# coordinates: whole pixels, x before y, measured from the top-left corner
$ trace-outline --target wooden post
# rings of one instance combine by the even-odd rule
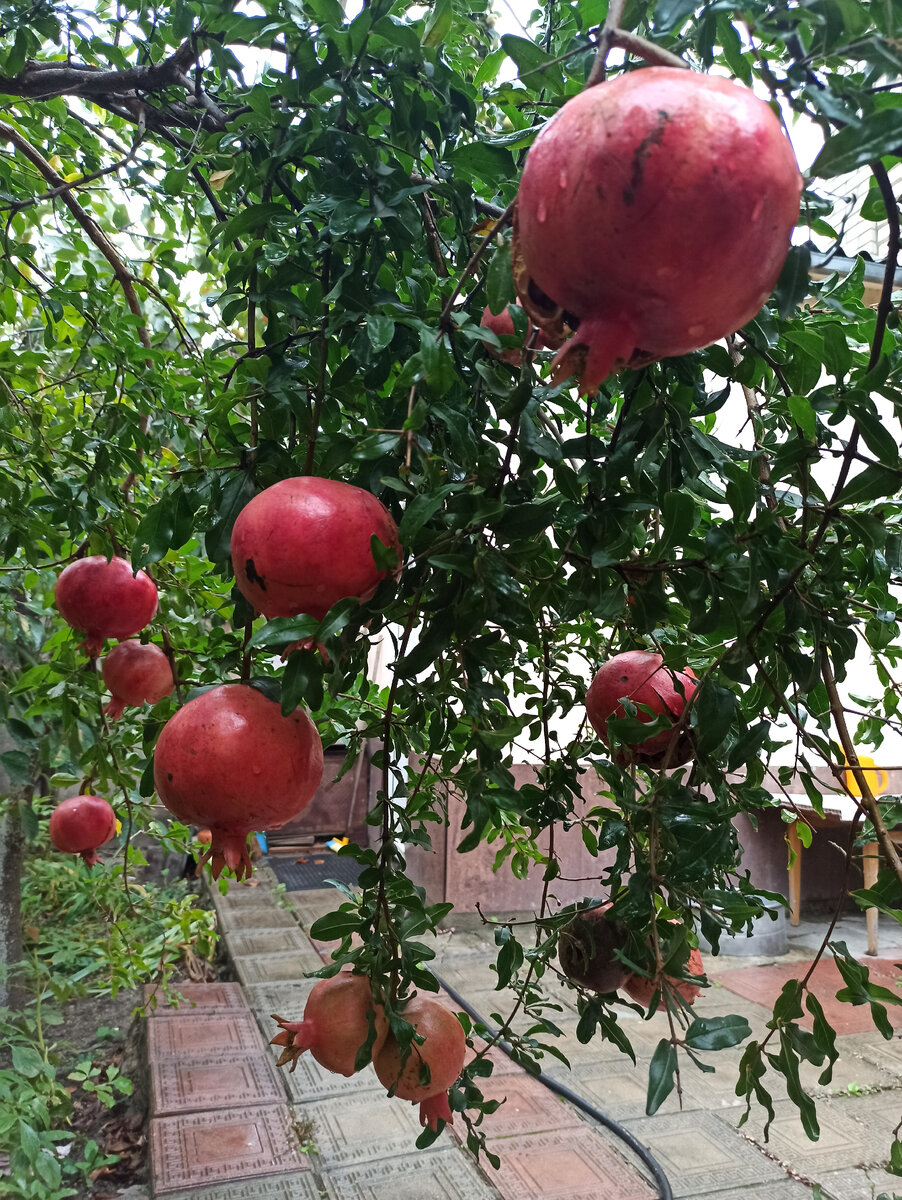
[[[798,926],[800,919],[800,915],[802,848],[795,821],[788,826],[787,840],[792,859],[788,866],[789,879],[788,884],[790,908],[790,922],[792,926]]]

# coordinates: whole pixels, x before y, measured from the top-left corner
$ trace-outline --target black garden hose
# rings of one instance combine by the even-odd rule
[[[615,1120],[599,1111],[566,1086],[541,1072],[536,1077],[540,1083],[565,1099],[626,1143],[647,1168],[660,1192],[660,1200],[673,1200],[673,1193],[669,1182],[663,1170],[647,1148],[634,1135]],[[451,986],[433,971],[436,980],[462,1010],[488,1030],[494,1038],[493,1029],[476,1010]],[[512,1057],[512,1047],[501,1038],[494,1042],[507,1056]]]

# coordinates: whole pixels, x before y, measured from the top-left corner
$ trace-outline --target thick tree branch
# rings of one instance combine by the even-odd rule
[[[0,76],[0,93],[34,99],[45,99],[65,95],[78,95],[94,99],[116,94],[120,95],[139,91],[156,92],[180,82],[185,70],[194,60],[196,52],[192,41],[186,41],[168,58],[162,62],[115,71],[79,63],[30,61],[16,76]]]

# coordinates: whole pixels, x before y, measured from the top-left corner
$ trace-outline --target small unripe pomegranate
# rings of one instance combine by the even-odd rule
[[[627,933],[621,923],[607,918],[606,914],[611,904],[605,904],[578,914],[559,934],[558,950],[560,966],[565,975],[574,982],[590,990],[600,993],[614,992],[625,982],[631,971],[615,958],[616,951],[624,949],[627,941]]]
[[[95,795],[86,794],[67,799],[58,804],[51,815],[49,825],[49,835],[54,846],[62,852],[79,854],[89,867],[100,861],[96,849],[110,840],[116,834],[116,819],[114,811],[107,801]]]
[[[155,583],[142,570],[133,575],[131,565],[125,558],[115,557],[109,560],[101,555],[79,559],[65,567],[58,577],[55,587],[55,602],[62,617],[73,628],[87,635],[81,646],[92,657],[100,654],[105,638],[126,639],[141,631],[154,618],[158,605],[158,593]]]
[[[136,640],[127,640],[118,643],[105,657],[102,670],[104,682],[112,694],[112,698],[104,709],[104,713],[114,720],[120,717],[126,705],[154,704],[172,693],[174,682],[170,663],[165,653],[153,643],[143,644]]]
[[[507,306],[499,313],[495,315],[487,305],[483,312],[480,325],[500,337],[507,336],[514,336],[516,332],[513,320]],[[513,367],[519,367],[522,363],[522,349],[511,347],[501,349],[486,343],[489,354],[493,357]]]
[[[624,988],[631,998],[646,1008],[650,1007],[656,994],[660,1003],[659,989],[654,980],[631,973],[623,984]],[[668,976],[664,976],[666,984],[688,1004],[693,1004],[702,990],[701,986]],[[692,948],[687,963],[687,971],[694,976],[704,976],[704,966],[700,951],[696,948]]]
[[[577,373],[581,392],[593,391],[612,371],[699,349],[739,329],[759,312],[777,281],[798,215],[802,181],[792,150],[772,109],[748,89],[726,79],[669,67],[649,67],[631,71],[577,94],[546,124],[529,151],[517,197],[513,254],[515,280],[524,308],[541,327],[560,334],[563,322],[576,334],[560,350],[552,366],[556,381]]]
[[[248,832],[277,829],[307,808],[322,779],[323,749],[317,729],[305,711],[299,708],[285,718],[278,705],[252,686],[228,684],[213,688],[185,704],[164,726],[157,743],[154,761],[154,782],[161,801],[178,820],[211,830],[210,849],[201,862],[211,861],[214,880],[226,865],[241,879],[252,871],[246,843]]]
[[[399,566],[401,553],[397,527],[390,513],[373,494],[347,483],[310,476],[284,479],[255,496],[240,512],[232,531],[231,552],[237,587],[254,608],[268,618],[307,614],[320,621],[334,604],[348,596],[368,600],[389,571],[376,565],[373,555],[372,537],[394,551]]]
[[[273,1019],[281,1026],[280,1032],[271,1039],[271,1043],[285,1047],[277,1065],[282,1066],[290,1061],[292,1073],[301,1054],[309,1050],[314,1059],[327,1070],[346,1076],[355,1074],[358,1051],[367,1043],[372,1029],[374,1038],[370,1051],[370,1058],[382,1048],[388,1032],[388,1022],[382,1006],[374,1002],[369,979],[343,968],[337,975],[316,982],[308,997],[302,1021],[291,1022],[273,1014]]]
[[[378,1079],[394,1096],[420,1104],[420,1124],[435,1129],[440,1119],[451,1125],[452,1119],[447,1090],[457,1079],[462,1069],[466,1052],[466,1038],[462,1027],[454,1014],[436,1000],[417,996],[404,1008],[403,1017],[425,1039],[422,1043],[412,1042],[406,1059],[393,1033],[389,1033],[381,1050],[372,1057]]]
[[[621,700],[625,698],[636,704],[648,705],[655,716],[666,716],[676,725],[696,690],[697,681],[691,668],[676,672],[663,666],[663,657],[658,653],[643,651],[629,651],[616,656],[603,664],[594,677],[586,696],[586,710],[591,724],[603,742],[608,743],[607,722],[608,717],[623,717],[625,713]],[[687,728],[675,728],[655,734],[631,747],[632,755],[657,766],[675,767],[689,761],[695,751]],[[646,723],[654,718],[639,708],[636,719]]]

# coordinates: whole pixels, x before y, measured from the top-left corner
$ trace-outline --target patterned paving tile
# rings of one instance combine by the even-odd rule
[[[891,1175],[878,1167],[868,1169],[848,1169],[836,1172],[829,1172],[819,1175],[818,1180],[824,1192],[824,1200],[871,1200],[883,1194],[891,1197],[902,1193],[902,1180],[897,1176]]]
[[[651,1151],[670,1181],[675,1197],[693,1200],[697,1197],[721,1190],[726,1182],[735,1188],[745,1185],[758,1184],[784,1178],[782,1170],[755,1147],[734,1134],[726,1135],[724,1124],[717,1116],[697,1111],[678,1113],[625,1121],[624,1125]]]
[[[295,1108],[299,1117],[312,1122],[312,1138],[318,1158],[325,1169],[404,1156],[414,1159],[431,1151],[418,1151],[414,1144],[421,1131],[417,1106],[397,1099],[390,1099],[383,1091],[362,1094],[355,1093],[337,1098],[308,1102]],[[437,1150],[454,1145],[447,1129],[433,1145]]]
[[[583,1126],[575,1109],[539,1082],[520,1072],[480,1080],[478,1086],[486,1099],[501,1101],[500,1108],[485,1117],[481,1128],[489,1138],[497,1138]],[[461,1122],[460,1135],[465,1138],[465,1128]]]
[[[159,1116],[265,1104],[285,1104],[285,1091],[273,1063],[268,1056],[257,1051],[242,1058],[225,1055],[207,1055],[196,1061],[173,1059],[151,1064],[151,1100],[153,1115]]]
[[[246,1002],[264,1026],[264,1031],[271,1026],[270,1014],[275,1013],[290,1019],[300,1019],[303,1015],[308,996],[318,980],[312,978],[296,981],[289,981],[272,983],[250,984],[243,989]]]
[[[191,1013],[204,1014],[215,1012],[246,1012],[247,1006],[241,985],[237,983],[218,982],[214,983],[179,983],[171,989],[181,997],[177,1007],[168,1003],[164,994],[153,983],[144,987],[144,1001],[149,1016],[160,1016],[187,1015]]]
[[[287,1106],[271,1106],[155,1118],[150,1121],[150,1151],[155,1193],[160,1194],[249,1177],[310,1169],[310,1163],[297,1150],[297,1138],[291,1126]]]
[[[347,1077],[326,1070],[307,1052],[299,1058],[295,1069],[292,1073],[287,1067],[280,1069],[283,1084],[292,1103],[302,1105],[315,1101],[368,1093],[377,1093],[387,1099],[385,1089],[376,1076],[372,1066],[368,1066],[353,1076]],[[273,1047],[273,1061],[279,1056],[279,1048]]]
[[[277,954],[292,952],[309,953],[311,946],[309,939],[297,927],[293,929],[282,929],[270,930],[260,929],[242,932],[229,931],[225,935],[225,941],[231,958]]]
[[[885,1132],[858,1119],[863,1099],[883,1099],[875,1097],[861,1098],[849,1097],[844,1099],[818,1101],[816,1106],[820,1135],[816,1143],[809,1140],[803,1128],[795,1105],[789,1099],[774,1102],[775,1119],[771,1125],[767,1143],[763,1138],[763,1129],[766,1117],[759,1108],[753,1110],[748,1122],[743,1127],[742,1132],[767,1150],[768,1154],[803,1174],[817,1179],[819,1172],[841,1169],[866,1163],[879,1163],[889,1155],[889,1128]],[[742,1110],[717,1113],[717,1118],[732,1127],[738,1122]],[[902,1114],[897,1112],[894,1123]]]
[[[812,1200],[813,1194],[811,1188],[800,1182],[788,1178],[782,1181],[775,1181],[756,1186],[729,1189],[708,1194],[705,1200]],[[841,1200],[851,1200],[851,1198],[843,1196]],[[866,1200],[871,1200],[870,1195]]]
[[[501,1157],[501,1168],[496,1172],[485,1166],[487,1176],[505,1200],[653,1200],[657,1192],[596,1132],[584,1126],[578,1130],[565,1130],[537,1135],[491,1140],[491,1149]]]
[[[301,981],[308,972],[317,971],[322,967],[323,963],[311,946],[289,952],[260,955],[244,955],[233,958],[235,971],[242,984]]]
[[[873,1063],[902,1083],[902,1034],[898,1034],[888,1041],[875,1031],[870,1031],[851,1038],[838,1039],[838,1047],[841,1053],[848,1047],[856,1054]]]
[[[845,985],[832,958],[820,961],[814,970],[810,986],[822,1005],[827,1020],[839,1034],[864,1033],[874,1031],[869,1005],[853,1006],[836,1000],[836,992]],[[790,979],[802,978],[810,964],[798,962],[771,966],[748,967],[723,972],[719,977],[719,982],[728,989],[749,999],[772,1007],[784,984]],[[864,962],[872,982],[894,990],[900,978],[900,971],[892,959],[867,958]],[[888,1010],[889,1019],[895,1027],[902,1027],[902,1008],[890,1006]],[[811,1028],[811,1018],[807,1015],[801,1023],[807,1028]]]
[[[189,1192],[181,1190],[168,1194],[167,1200],[322,1200],[324,1192],[315,1176],[309,1170],[304,1173],[278,1176],[270,1176],[238,1182],[217,1184],[213,1187],[192,1188]]]
[[[242,1013],[215,1013],[207,1015],[178,1015],[148,1022],[148,1060],[153,1063],[176,1057],[186,1059],[204,1059],[210,1055],[235,1054],[243,1055],[249,1052],[262,1051],[264,1044],[253,1014],[246,1010]]]
[[[328,1200],[497,1200],[498,1192],[481,1177],[470,1159],[460,1150],[451,1149],[424,1154],[414,1151],[415,1157],[398,1158],[351,1167],[338,1168],[324,1172],[322,1178]]]
[[[271,930],[284,929],[293,931],[298,929],[298,923],[294,911],[279,907],[273,903],[263,906],[234,908],[228,910],[227,930],[240,932],[259,929]]]
[[[902,1090],[888,1090],[879,1093],[859,1096],[847,1096],[831,1102],[835,1107],[835,1111],[848,1114],[875,1134],[878,1139],[876,1156],[868,1158],[862,1157],[859,1162],[881,1162],[889,1158],[889,1147],[894,1135],[894,1131],[902,1119]],[[902,1192],[902,1177],[897,1184],[897,1190]]]

